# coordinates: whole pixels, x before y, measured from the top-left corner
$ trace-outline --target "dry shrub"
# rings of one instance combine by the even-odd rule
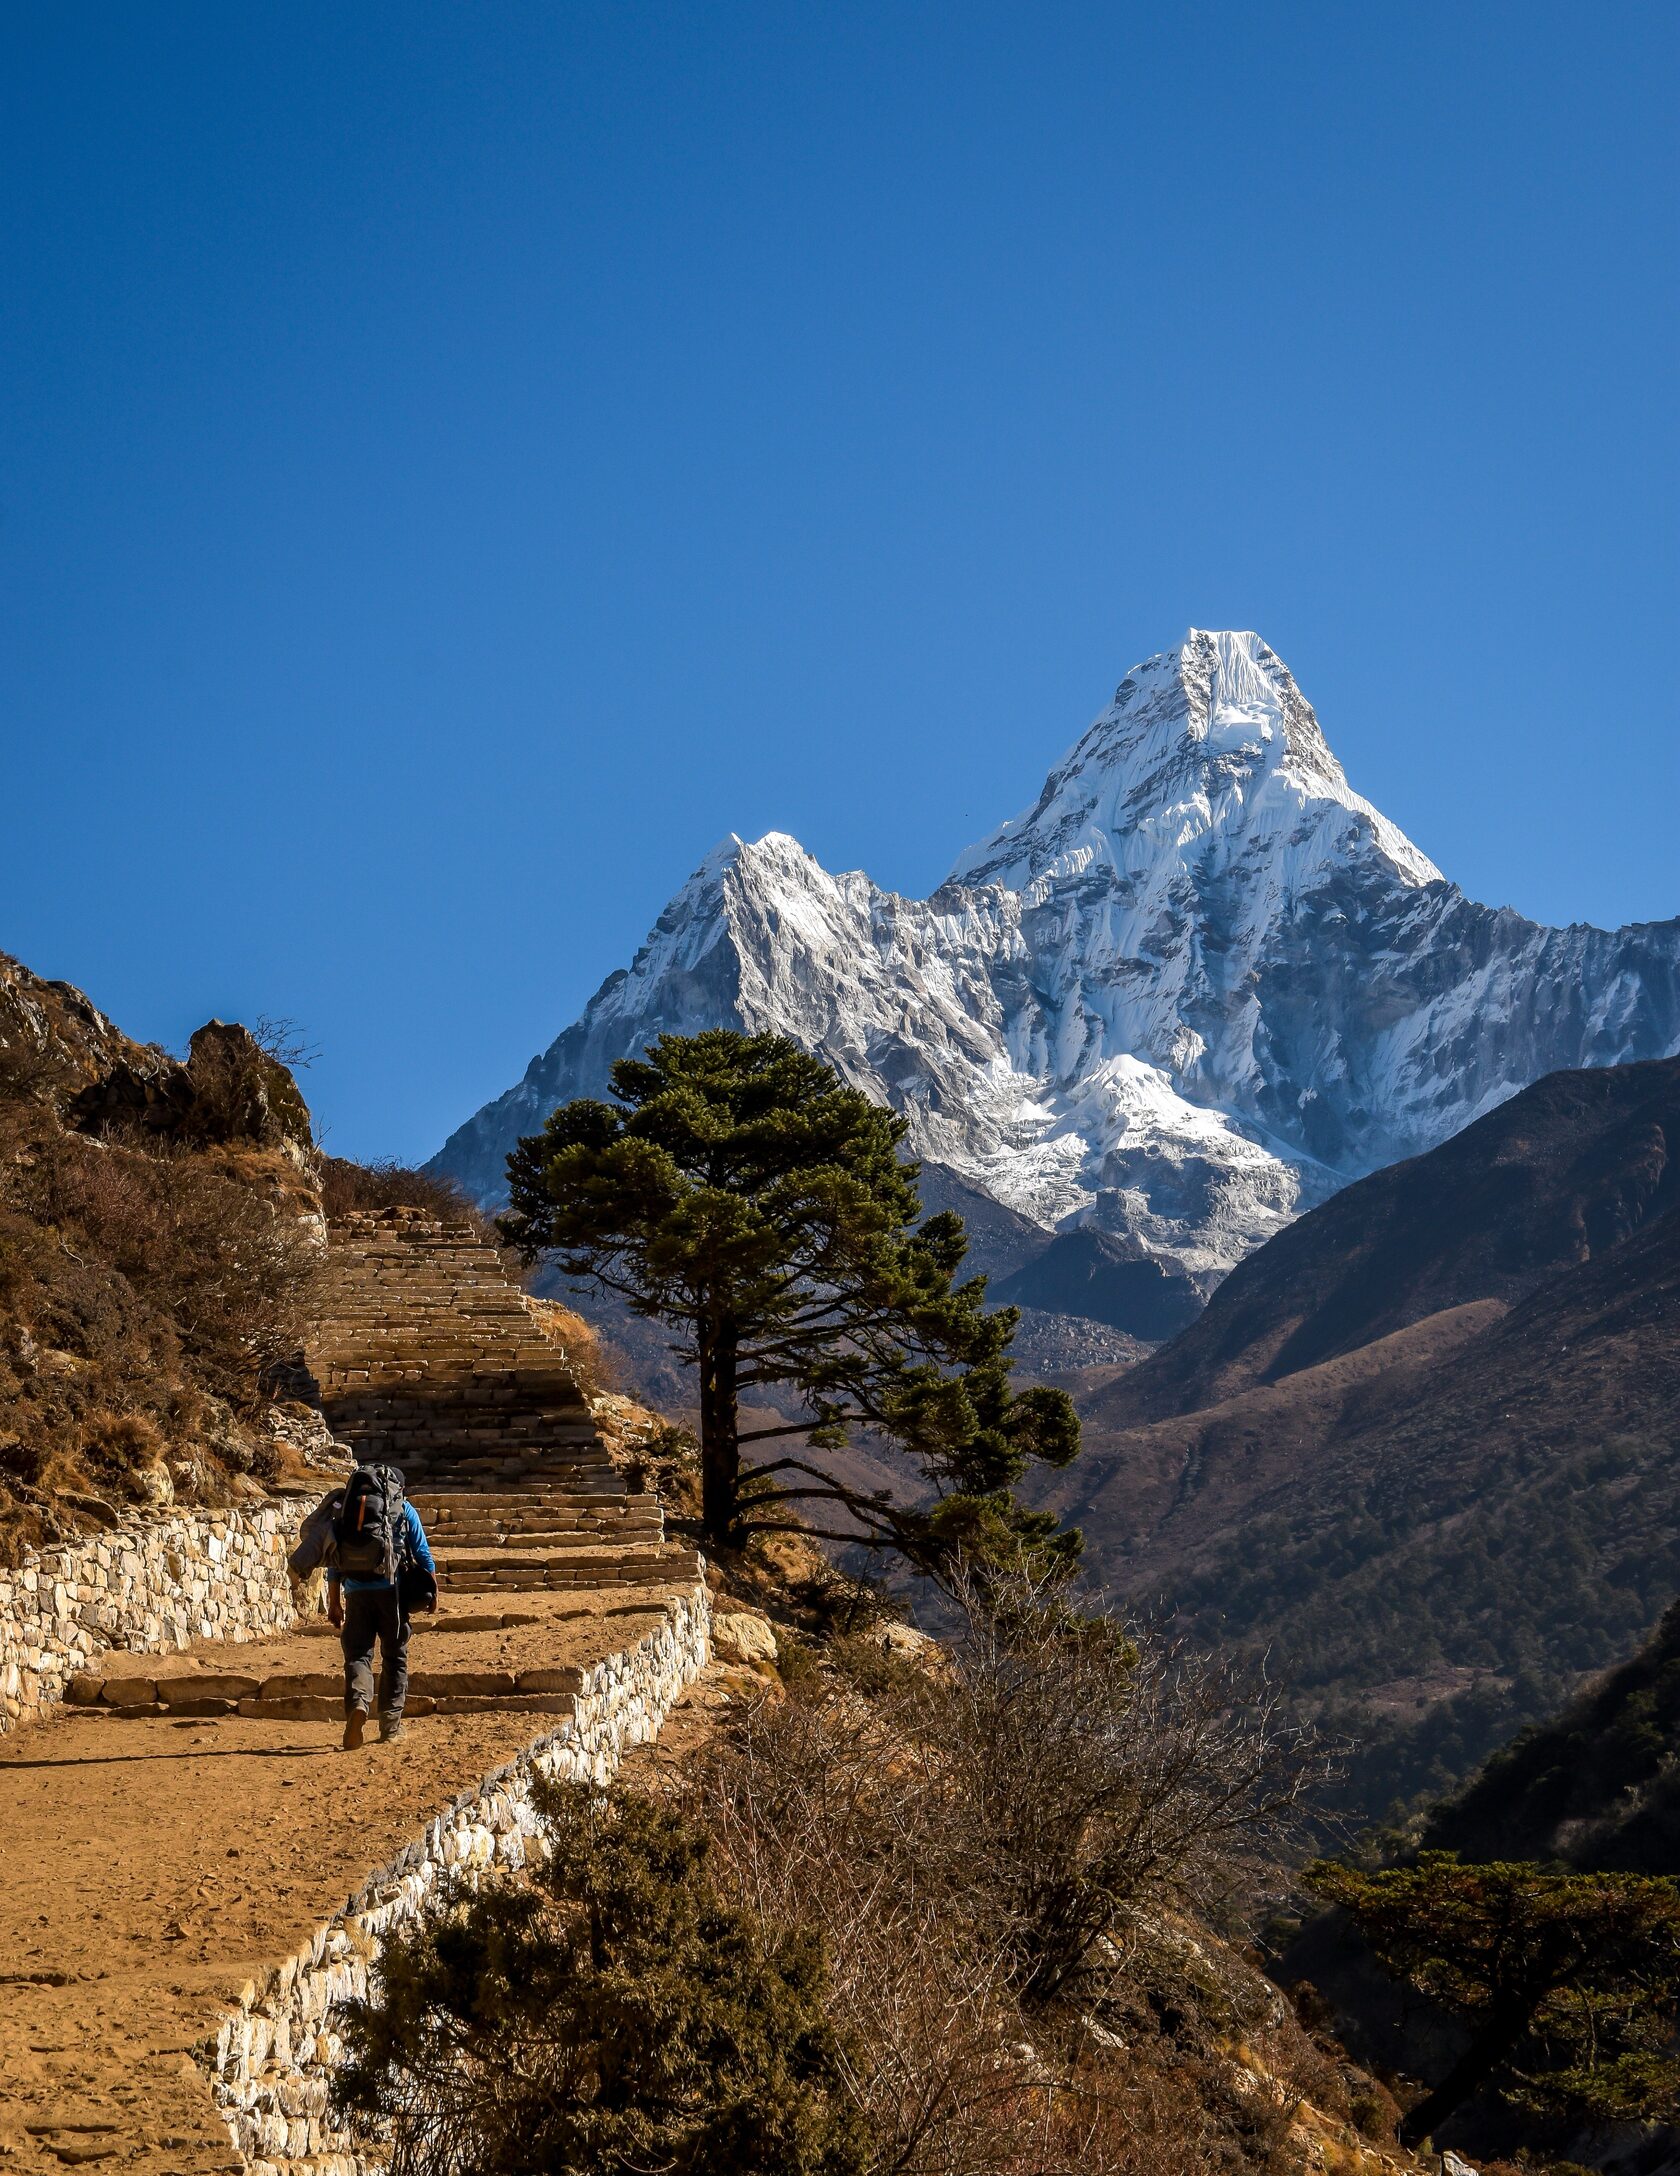
[[[564,1353],[580,1394],[591,1403],[608,1388],[606,1362],[599,1338],[593,1327],[573,1310],[556,1301],[527,1296],[526,1304],[531,1316],[546,1338]]]
[[[1224,1896],[1282,1841],[1321,1763],[1315,1746],[1284,1721],[1269,1688],[1106,1619],[1074,1616],[1048,1590],[965,1591],[965,1631],[944,1667],[892,1669],[867,1697],[830,1675],[828,1694],[754,1706],[681,1785],[690,1813],[713,1832],[733,1891],[763,1919],[815,1931],[830,1963],[830,2008],[854,2063],[849,2083],[877,2139],[878,2167],[912,2176],[1160,2176],[1273,2166],[1290,2126],[1275,2100],[1233,2090],[1217,2045],[1253,1992],[1253,1975],[1220,1972],[1177,1916]],[[1126,2058],[1094,2056],[1119,2025]]]
[[[259,1373],[275,1358],[295,1352],[301,1341],[319,1264],[318,1244],[303,1220],[203,1157],[171,1143],[146,1151],[67,1134],[44,1146],[30,1170],[15,1181],[21,1205],[41,1224],[57,1229],[71,1250],[89,1255],[118,1274],[170,1324],[198,1385],[243,1411],[256,1404]]]
[[[848,2176],[1280,2176],[1303,2165],[1294,2125],[1300,2098],[1267,2032],[1288,2010],[1242,1963],[1173,1913],[1176,1901],[1213,1893],[1298,1797],[1307,1757],[1254,1689],[1195,1672],[1171,1650],[1030,1591],[968,1597],[970,1634],[945,1665],[899,1671],[869,1700],[830,1670],[827,1695],[738,1709],[723,1739],[669,1782],[662,1807],[570,1786],[545,1795],[551,1857],[522,1876],[489,1880],[386,1952],[372,1997],[340,2015],[351,2053],[337,2090],[358,2121],[381,2126],[393,2169],[414,2176],[569,2168],[844,2170]],[[1070,1854],[1107,1903],[1079,1967],[1041,1986],[1046,1927],[1023,1908],[1039,1874],[1059,1925]],[[1047,1779],[1043,1823],[997,1818],[1023,1801],[1049,1738],[1070,1732],[1076,1744]],[[986,1730],[1004,1794],[977,1776],[976,1733]],[[1074,1778],[1083,1778],[1085,1834],[1073,1834]],[[780,1993],[761,1963],[798,1965]],[[1128,1779],[1134,1816],[1121,1816],[1119,1776]],[[1214,1718],[1216,1687],[1238,1704]]]
[[[1129,1939],[1139,1914],[1182,1909],[1206,1915],[1248,1889],[1301,1831],[1307,1801],[1329,1770],[1316,1734],[1287,1716],[1281,1691],[1252,1663],[1198,1652],[1103,1613],[1069,1609],[1051,1582],[1022,1579],[999,1586],[959,1585],[963,1624],[949,1670],[909,1678],[907,1734],[918,1750],[917,1788],[937,1812],[929,1824],[950,1875],[1010,1945],[1023,1998],[1031,2007],[1054,2001],[1073,1987],[1104,1940]]]
[[[298,1210],[295,1171],[290,1194],[269,1173],[241,1176],[209,1156],[164,1143],[151,1150],[63,1131],[47,1107],[0,1109],[0,1554],[13,1559],[24,1546],[66,1537],[131,1494],[157,1500],[144,1478],[167,1455],[176,1487],[215,1500],[260,1457],[260,1440],[238,1419],[260,1404],[259,1378],[273,1356],[296,1351],[315,1276],[316,1245]]]
[[[323,1209],[330,1223],[352,1213],[403,1207],[421,1209],[449,1223],[470,1225],[481,1237],[496,1240],[494,1227],[456,1182],[390,1159],[365,1162],[330,1156],[321,1157],[321,1192]]]

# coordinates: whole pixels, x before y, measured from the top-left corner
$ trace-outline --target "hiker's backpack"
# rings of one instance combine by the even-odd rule
[[[404,1484],[401,1472],[391,1465],[360,1465],[350,1474],[333,1526],[334,1551],[338,1573],[353,1578],[395,1580],[404,1550]]]

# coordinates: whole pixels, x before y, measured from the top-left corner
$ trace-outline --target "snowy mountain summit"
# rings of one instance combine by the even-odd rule
[[[1026,812],[965,853],[927,901],[885,893],[859,872],[832,876],[786,834],[723,843],[670,902],[641,950],[510,1090],[455,1133],[434,1162],[488,1203],[501,1197],[505,1151],[562,1100],[606,1092],[609,1065],[662,1033],[724,1024],[789,1034],[908,1119],[912,1149],[1047,1230],[1090,1224],[1207,1290],[1248,1250],[1351,1178],[1432,1146],[1548,1071],[1667,1055],[1680,1048],[1680,923],[1553,930],[1471,902],[1349,784],[1288,668],[1256,634],[1190,630],[1182,644],[1135,667]]]

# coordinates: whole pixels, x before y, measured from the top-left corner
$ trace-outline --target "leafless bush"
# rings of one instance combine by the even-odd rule
[[[318,1250],[294,1209],[187,1149],[166,1143],[146,1151],[63,1134],[40,1143],[30,1164],[13,1172],[12,1195],[39,1223],[57,1228],[66,1246],[117,1272],[168,1321],[198,1382],[237,1408],[251,1405],[263,1365],[299,1345],[318,1268]]]
[[[690,1806],[716,1833],[735,1893],[759,1916],[779,1924],[804,1924],[819,1934],[830,1966],[830,2011],[853,2056],[848,2083],[882,2144],[884,2167],[973,2173],[1009,2166],[994,2157],[990,2133],[1021,2080],[992,2059],[1009,2043],[1009,2005],[1001,1958],[976,1949],[942,1916],[943,1896],[916,1879],[919,1840],[914,1810],[893,1785],[906,1751],[892,1719],[858,1700],[759,1706],[743,1716],[729,1744],[691,1778]]]
[[[354,1212],[396,1207],[420,1208],[448,1222],[470,1224],[482,1238],[497,1238],[491,1224],[456,1182],[389,1159],[368,1163],[325,1155],[321,1160],[323,1209],[330,1223]]]
[[[1068,1608],[1054,1584],[1023,1577],[1003,1586],[959,1583],[963,1624],[949,1671],[911,1679],[907,1735],[917,1750],[916,1788],[936,1815],[927,1824],[944,1880],[1007,1948],[1027,2007],[1053,2002],[1087,1971],[1100,1944],[1134,1940],[1139,1922],[1161,1909],[1207,1910],[1277,1860],[1329,1765],[1314,1733],[1288,1717],[1280,1690],[1255,1663],[1203,1654],[1105,1614]]]
[[[896,1667],[867,1700],[850,1688],[752,1709],[685,1784],[691,1810],[712,1829],[735,1892],[765,1918],[817,1931],[830,1964],[832,2009],[855,2062],[850,2084],[879,2144],[879,2167],[909,2176],[1167,2176],[1233,2165],[1190,2135],[1204,2117],[1183,2084],[1151,2086],[1147,2060],[1095,2067],[1079,2058],[1092,2015],[1153,1968],[1165,1917],[1207,1903],[1281,1840],[1320,1763],[1314,1746],[1284,1721],[1265,1681],[1195,1660],[1151,1635],[1070,1611],[1049,1588],[964,1590],[965,1632],[944,1667]]]
[[[291,1072],[309,1068],[320,1055],[320,1046],[313,1044],[303,1026],[290,1016],[260,1014],[250,1032],[259,1050]]]

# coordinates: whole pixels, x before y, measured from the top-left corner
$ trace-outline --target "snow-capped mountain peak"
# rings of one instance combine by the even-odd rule
[[[1036,805],[958,858],[951,879],[967,884],[1002,882],[1018,888],[1045,874],[1071,874],[1074,856],[1103,860],[1134,878],[1167,859],[1187,864],[1210,836],[1245,849],[1310,845],[1312,866],[1323,867],[1346,849],[1350,833],[1368,836],[1401,877],[1418,885],[1441,879],[1434,865],[1350,786],[1288,668],[1255,633],[1190,629],[1180,647],[1154,656],[1125,676],[1112,702],[1050,774]],[[1309,872],[1292,865],[1292,879]]]
[[[1554,931],[1472,904],[1348,782],[1291,672],[1256,633],[1190,630],[1182,643],[1134,668],[1025,813],[964,854],[929,900],[902,899],[856,871],[833,875],[787,833],[721,842],[674,897],[637,954],[509,1092],[460,1129],[434,1161],[489,1201],[501,1195],[505,1151],[563,1099],[605,1092],[611,1064],[663,1033],[724,1024],[789,1034],[907,1119],[911,1148],[1047,1228],[1088,1221],[1205,1287],[1300,1209],[1375,1166],[1430,1147],[1547,1070],[1668,1054],[1680,1045],[1680,925]]]

